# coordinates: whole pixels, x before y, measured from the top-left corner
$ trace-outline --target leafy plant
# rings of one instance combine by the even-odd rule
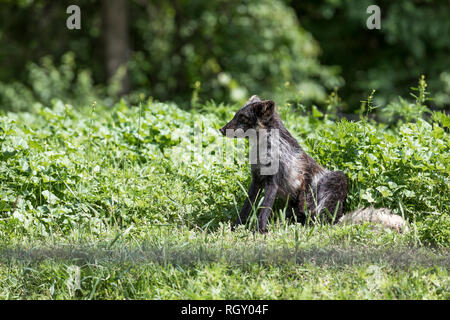
[[[174,224],[203,228],[217,228],[219,224],[234,219],[246,196],[239,185],[247,185],[250,178],[249,167],[246,161],[225,161],[222,147],[226,146],[233,152],[246,152],[233,141],[222,137],[218,130],[232,115],[236,108],[211,102],[190,112],[183,111],[175,105],[149,100],[131,108],[124,100],[110,108],[95,104],[91,107],[79,110],[60,101],[54,101],[51,108],[36,104],[32,113],[11,113],[0,118],[0,178],[3,182],[0,188],[0,230],[20,230],[25,233],[39,231],[43,234],[72,232],[76,228],[85,228],[97,234],[109,226],[127,228],[135,224],[146,225]],[[449,116],[436,111],[427,119],[418,118],[415,122],[399,122],[395,127],[388,127],[365,117],[355,123],[346,120],[334,121],[317,111],[305,116],[295,107],[280,105],[278,109],[287,127],[311,156],[326,168],[343,170],[349,178],[350,185],[346,211],[368,206],[387,207],[417,225],[419,238],[423,243],[448,244],[450,226],[448,189],[449,181]],[[422,105],[425,98],[425,86],[421,85],[416,103]]]

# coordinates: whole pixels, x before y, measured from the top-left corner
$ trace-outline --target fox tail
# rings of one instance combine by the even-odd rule
[[[400,233],[404,232],[408,232],[409,228],[408,229],[407,223],[401,216],[393,214],[391,210],[386,208],[382,208],[376,209],[372,207],[364,208],[358,209],[343,216],[338,220],[337,224],[345,225],[346,224],[362,224],[366,222],[374,223],[379,224],[385,227],[393,229]]]

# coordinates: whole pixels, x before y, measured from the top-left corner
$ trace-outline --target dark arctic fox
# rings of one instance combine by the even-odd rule
[[[251,131],[255,132],[257,143],[250,147],[260,149],[263,136],[267,145],[265,149],[267,156],[266,162],[262,160],[259,153],[255,161],[251,164],[252,180],[245,203],[236,221],[235,226],[246,222],[257,196],[265,188],[264,198],[258,219],[259,231],[263,233],[267,231],[267,224],[276,196],[288,200],[287,218],[295,218],[297,222],[305,223],[309,214],[312,219],[319,217],[323,220],[333,221],[341,224],[346,223],[377,222],[393,228],[399,231],[405,227],[405,222],[401,217],[391,214],[388,209],[360,209],[343,217],[343,207],[346,200],[348,183],[346,175],[340,171],[331,171],[322,167],[304,151],[298,143],[287,130],[275,109],[275,103],[271,100],[261,101],[258,96],[252,96],[247,102],[220,131],[224,135],[232,137],[243,137],[239,133]],[[277,160],[277,170],[268,174],[263,171],[273,165]]]

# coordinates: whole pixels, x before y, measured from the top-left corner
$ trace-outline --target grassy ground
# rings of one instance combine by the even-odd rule
[[[414,246],[414,233],[402,235],[389,230],[383,230],[369,226],[338,226],[320,225],[305,227],[297,225],[272,224],[270,232],[264,236],[242,228],[232,233],[226,224],[213,232],[168,226],[163,226],[121,231],[99,240],[98,236],[89,238],[84,232],[75,233],[63,238],[48,238],[43,241],[22,241],[4,243],[0,250],[0,297],[4,299],[446,299],[450,298],[449,249]]]
[[[312,156],[330,169],[344,170],[351,181],[346,211],[370,205],[388,207],[408,220],[410,231],[402,234],[369,226],[342,226],[285,224],[283,217],[284,203],[277,202],[268,234],[264,236],[243,228],[231,233],[229,225],[243,204],[250,176],[247,162],[225,162],[215,150],[200,155],[195,152],[195,127],[204,134],[202,144],[205,148],[226,142],[216,131],[233,113],[233,107],[208,105],[201,112],[185,112],[172,105],[151,102],[133,108],[121,103],[110,109],[95,106],[83,112],[57,101],[52,108],[37,107],[30,113],[8,114],[0,117],[0,299],[355,299],[449,299],[450,227],[448,180],[449,174],[449,118],[441,113],[434,113],[429,121],[401,124],[393,130],[363,119],[357,122],[333,122],[316,115],[303,117],[286,107],[279,110],[288,128]],[[187,164],[179,161],[189,151]]]

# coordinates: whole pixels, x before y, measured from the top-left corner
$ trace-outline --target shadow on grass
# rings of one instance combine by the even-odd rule
[[[450,269],[450,253],[448,249],[432,249],[424,247],[416,248],[407,247],[391,248],[374,248],[360,246],[346,247],[331,246],[326,248],[321,247],[295,248],[284,246],[273,246],[262,244],[248,245],[237,248],[205,243],[201,244],[191,243],[180,244],[144,243],[140,246],[132,248],[125,246],[117,248],[78,246],[40,247],[31,248],[21,247],[0,247],[0,263],[8,264],[15,263],[40,263],[46,261],[51,261],[76,264],[145,264],[150,263],[164,265],[168,264],[177,265],[190,265],[219,262],[232,266],[243,266],[251,264],[257,264],[274,266],[290,264],[295,265],[311,264],[319,266],[344,266],[378,264],[388,265],[395,269],[403,269],[413,267],[440,267]]]

